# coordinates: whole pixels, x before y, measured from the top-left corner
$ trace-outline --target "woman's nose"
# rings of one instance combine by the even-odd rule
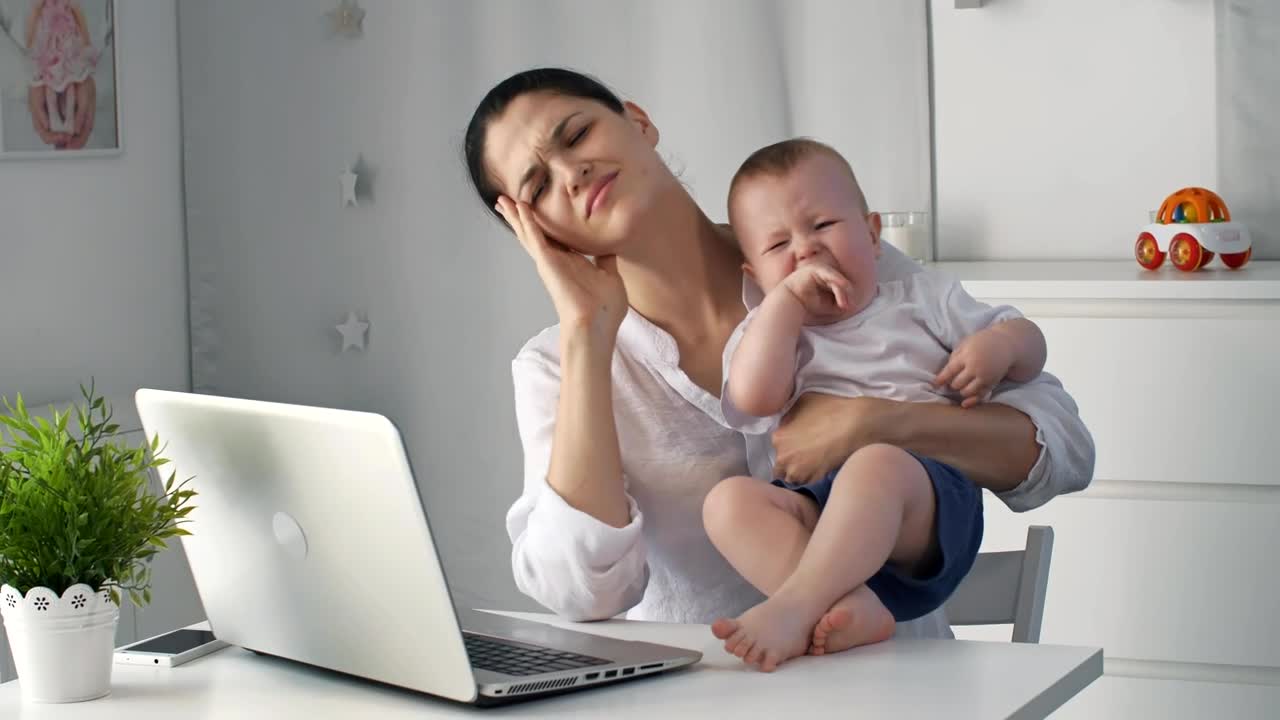
[[[571,195],[575,195],[584,190],[589,186],[591,170],[590,163],[583,163],[569,169],[569,188]]]

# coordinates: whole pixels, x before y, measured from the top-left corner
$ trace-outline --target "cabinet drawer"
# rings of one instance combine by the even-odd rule
[[[987,493],[984,551],[1017,549],[1023,547],[1028,524],[1053,526],[1055,536],[1041,642],[1103,646],[1106,657],[1280,667],[1280,624],[1277,620],[1275,598],[1280,596],[1280,573],[1276,572],[1275,548],[1280,547],[1280,503],[1252,503],[1061,497],[1036,510],[1016,515]]]
[[[1059,376],[1079,405],[1081,414],[1093,435],[1097,451],[1095,478],[1110,480],[1279,485],[1276,462],[1264,450],[1277,442],[1276,428],[1280,428],[1280,374],[1273,369],[1280,352],[1280,311],[1274,317],[1173,319],[1167,318],[1058,317],[1036,318],[1031,307],[1028,313],[1043,328],[1049,348],[1048,370]]]

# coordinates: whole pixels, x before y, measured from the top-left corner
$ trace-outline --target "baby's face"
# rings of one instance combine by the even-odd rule
[[[854,286],[850,301],[852,313],[862,309],[874,297],[877,278],[876,261],[880,252],[878,236],[870,224],[878,224],[878,216],[867,216],[856,199],[858,194],[854,181],[838,161],[819,153],[805,159],[785,175],[752,177],[739,183],[729,201],[730,220],[746,261],[744,268],[767,294],[795,270],[807,263],[823,263],[841,272]]]

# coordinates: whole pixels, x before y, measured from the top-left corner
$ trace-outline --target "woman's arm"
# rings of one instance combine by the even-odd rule
[[[561,353],[561,380],[554,437],[547,483],[571,506],[615,528],[625,527],[631,520],[622,480],[621,457],[613,411],[611,369],[613,345],[593,341],[591,333],[562,330]]]
[[[1045,372],[1030,383],[999,388],[989,403],[970,409],[931,403],[910,403],[872,398],[845,398],[816,394],[803,395],[771,436],[777,453],[776,474],[798,482],[812,479],[843,462],[854,450],[874,442],[891,443],[952,464],[981,486],[994,491],[1015,512],[1033,509],[1064,493],[1084,490],[1092,479],[1096,451],[1091,436],[1079,415],[1077,406],[1055,377]]]
[[[810,481],[844,462],[855,450],[872,443],[889,443],[955,466],[979,485],[998,493],[1011,490],[1027,478],[1039,455],[1035,426],[1025,414],[1005,405],[987,404],[968,409],[943,404],[902,402],[868,397],[846,398],[808,392],[799,399],[772,436],[777,455],[774,474],[794,482]]]
[[[631,608],[643,598],[648,578],[645,547],[642,536],[643,517],[633,499],[628,496],[620,469],[612,474],[591,466],[592,448],[577,447],[577,443],[563,441],[566,424],[589,423],[591,417],[582,411],[594,401],[592,387],[572,388],[581,380],[569,380],[577,361],[556,357],[554,339],[545,335],[529,344],[513,362],[517,423],[524,454],[524,491],[507,513],[506,526],[512,545],[512,571],[519,590],[558,614],[574,620],[606,619]],[[583,509],[598,507],[603,515],[627,518],[619,527]],[[601,438],[600,429],[587,432],[616,453],[616,435]],[[552,486],[551,465],[559,464],[555,481],[564,491]],[[588,387],[604,382],[597,377],[585,380]],[[565,356],[574,353],[570,343],[562,345]],[[606,466],[609,461],[607,450],[603,454]],[[596,424],[612,428],[612,422]]]
[[[979,486],[997,493],[1013,490],[1028,477],[1040,454],[1035,425],[1027,415],[1006,405],[986,404],[967,409],[952,405],[898,402],[884,407],[872,433],[876,437],[871,441],[892,444],[938,460],[957,468]]]

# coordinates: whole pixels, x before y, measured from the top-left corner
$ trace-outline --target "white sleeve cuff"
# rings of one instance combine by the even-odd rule
[[[1036,429],[1035,439],[1041,451],[1028,476],[1017,488],[996,495],[1013,511],[1022,512],[1039,507],[1058,495],[1083,490],[1092,481],[1095,456],[1095,449],[1091,435],[1079,417],[1076,404],[1054,376],[1044,373],[1030,383],[1012,386],[997,393],[991,401],[1010,406],[1028,415]]]
[[[556,613],[572,620],[585,621],[612,617],[636,605],[643,597],[648,578],[645,547],[642,541],[643,516],[633,498],[628,496],[630,523],[624,527],[615,528],[571,506],[549,486],[544,486],[536,496],[523,532],[513,539],[513,573],[519,589]]]

